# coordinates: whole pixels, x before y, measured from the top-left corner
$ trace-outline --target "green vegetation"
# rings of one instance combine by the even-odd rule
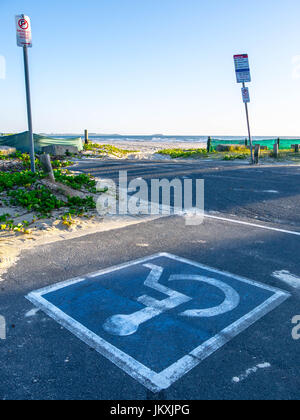
[[[202,158],[209,158],[219,160],[229,161],[240,160],[249,160],[250,156],[250,149],[244,146],[240,145],[233,145],[224,147],[224,151],[212,151],[208,153],[206,149],[166,149],[156,152],[161,155],[165,155],[171,157],[172,159],[176,159],[180,158],[184,159],[191,158],[197,159]],[[300,153],[296,153],[290,150],[280,150],[278,160],[286,160],[299,162],[300,158]],[[273,151],[262,149],[260,155],[260,159],[274,158],[274,154]]]
[[[238,153],[250,153],[250,148],[249,150],[246,146],[238,145],[219,145],[216,150],[217,152],[221,152]]]
[[[30,155],[26,153],[16,152],[15,154],[11,155],[11,158],[19,160],[23,164],[24,168],[29,169],[31,166],[30,159]],[[35,158],[35,164],[38,169],[42,168],[41,167],[40,163],[37,158],[36,160]]]
[[[219,159],[221,158],[226,161],[231,160],[242,159],[246,159],[250,156],[250,152],[244,147],[231,146],[226,149],[227,153],[214,151],[208,153],[206,149],[171,149],[159,150],[158,154],[170,156],[173,159],[184,158],[182,159],[191,158],[196,158],[194,159],[203,158],[212,158]]]
[[[10,203],[15,206],[21,206],[25,208],[29,211],[34,211],[41,217],[46,217],[50,215],[53,210],[57,210],[66,205],[66,203],[56,198],[56,197],[50,190],[43,186],[37,186],[36,188],[30,191],[20,188],[16,190],[12,190],[8,192],[8,196],[11,197]]]
[[[93,197],[89,196],[85,198],[75,197],[68,197],[66,201],[59,200],[49,189],[41,185],[30,191],[23,189],[12,190],[8,192],[8,196],[11,197],[10,204],[14,206],[20,206],[25,208],[29,211],[33,211],[37,213],[39,217],[43,218],[51,216],[52,211],[60,209],[64,207],[68,207],[71,214],[76,215],[80,215],[92,209],[96,209],[96,204]]]
[[[243,154],[226,154],[223,159],[224,161],[239,160],[244,160],[249,158],[250,154],[245,154],[245,153]]]
[[[11,158],[11,157],[0,153],[0,160],[10,160]]]
[[[13,159],[19,160],[23,165],[25,170],[26,169],[30,169],[31,165],[30,160],[30,154],[26,153],[17,152],[11,155],[6,155],[0,154],[0,160],[5,160],[7,161]],[[73,164],[73,162],[66,160],[58,160],[53,158],[51,159],[52,163],[53,169],[57,169],[64,168]],[[35,162],[37,169],[41,169],[42,167],[38,159],[35,159]]]
[[[209,156],[206,149],[189,149],[183,150],[185,149],[165,149],[157,152],[158,154],[165,155],[169,156],[174,159],[181,158],[204,158]]]
[[[10,215],[9,214],[5,214],[1,216],[0,217],[0,231],[12,231],[21,233],[26,234],[30,234],[30,229],[29,231],[28,226],[31,224],[27,221],[23,221],[22,223],[15,224]]]
[[[124,149],[121,149],[111,145],[107,145],[103,144],[104,145],[94,143],[90,143],[86,145],[84,145],[84,150],[87,151],[91,151],[96,154],[96,153],[102,155],[109,155],[119,157],[125,156],[128,154],[132,153],[136,153],[137,151],[128,150]]]
[[[53,160],[51,161],[53,169],[58,169],[65,168],[74,164],[74,162],[66,160]]]
[[[300,158],[300,153],[295,153],[294,151],[288,150],[283,150],[283,149],[279,151],[278,158],[276,159],[281,160],[290,160],[299,162]],[[270,157],[275,158],[274,152],[272,150],[270,153]]]
[[[0,192],[11,189],[15,187],[27,187],[27,188],[31,186],[38,181],[38,180],[43,178],[43,174],[40,172],[38,172],[34,174],[30,171],[23,171],[21,172],[17,172],[13,173],[7,172],[0,172]]]
[[[5,205],[18,206],[25,208],[30,212],[34,212],[40,218],[50,217],[53,211],[67,208],[67,214],[74,215],[83,215],[87,212],[96,208],[96,204],[92,196],[80,197],[68,197],[64,200],[58,199],[53,192],[39,182],[46,176],[43,172],[38,172],[34,175],[30,170],[14,173],[6,172],[0,172],[0,193],[4,194],[2,200]],[[96,193],[96,182],[91,176],[85,175],[76,175],[66,174],[59,170],[55,170],[55,176],[57,180],[77,190],[83,189],[92,193]],[[26,222],[15,225],[9,214],[0,215],[1,230],[12,230],[18,232],[27,233],[27,226]],[[101,192],[107,191],[103,189]]]
[[[85,198],[76,197],[68,198],[67,206],[69,207],[70,211],[71,214],[76,215],[82,215],[86,212],[88,211],[96,208],[96,204],[93,198],[94,197],[89,196]]]
[[[88,194],[84,198],[67,196],[64,198],[60,193],[58,196],[49,188],[41,183],[46,176],[38,159],[36,159],[36,165],[37,171],[35,174],[30,171],[30,154],[17,152],[12,155],[8,156],[0,154],[0,160],[11,161],[20,161],[24,169],[20,172],[0,171],[0,205],[10,206],[14,207],[18,206],[26,209],[29,213],[33,212],[33,218],[31,223],[25,221],[19,223],[20,219],[18,214],[11,215],[7,213],[0,216],[0,231],[5,231],[16,232],[26,234],[30,233],[28,226],[36,221],[37,219],[50,217],[54,211],[60,211],[65,214],[61,216],[62,224],[69,227],[76,222],[71,217],[78,216],[85,216],[89,217],[90,212],[96,208],[96,204],[92,194],[99,192],[107,192],[106,188],[98,192],[96,188],[97,182],[92,176],[83,174],[78,175],[74,175],[65,168],[73,163],[66,159],[62,158],[62,160],[51,158],[53,168],[56,181],[62,183],[75,190],[78,190]],[[18,218],[18,222],[13,220]]]
[[[6,214],[8,213],[1,215],[0,216],[0,223],[7,222],[8,218],[12,217],[9,215],[11,214]]]
[[[72,219],[72,215],[71,213],[67,213],[65,214],[61,217],[62,221],[62,223],[63,225],[68,227],[69,229],[73,224],[74,226],[75,222],[73,218]]]
[[[96,185],[96,181],[89,176],[85,174],[75,175],[70,175],[68,171],[64,173],[60,170],[55,170],[54,173],[56,181],[60,182],[76,190],[81,190],[84,188],[88,191],[92,193],[97,193]]]

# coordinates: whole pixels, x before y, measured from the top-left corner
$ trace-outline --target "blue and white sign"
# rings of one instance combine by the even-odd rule
[[[251,76],[250,71],[249,58],[247,54],[244,54],[240,55],[235,55],[234,58],[235,68],[237,80],[237,83],[244,83],[251,82]]]
[[[290,297],[288,293],[247,279],[213,269],[173,255],[162,253],[65,282],[31,293],[27,297],[30,301],[112,362],[153,392],[158,392],[169,387],[233,338]]]

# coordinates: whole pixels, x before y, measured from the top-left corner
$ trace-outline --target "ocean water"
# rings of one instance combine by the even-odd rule
[[[90,134],[89,137],[90,140],[96,143],[114,142],[143,142],[166,143],[185,143],[183,142],[192,143],[206,143],[209,136],[182,136],[184,135],[178,136],[152,135],[147,136],[131,135],[124,136],[122,135],[102,135]],[[248,136],[211,136],[212,139],[217,140],[245,140]],[[253,140],[270,140],[276,139],[276,136],[253,136]],[[78,134],[68,135],[50,135],[53,137],[65,138],[83,136]],[[280,138],[289,139],[295,139],[298,137],[290,137],[286,136]]]

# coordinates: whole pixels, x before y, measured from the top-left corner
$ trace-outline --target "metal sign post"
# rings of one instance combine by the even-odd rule
[[[25,73],[26,98],[27,102],[27,109],[28,125],[30,148],[31,171],[35,173],[35,159],[34,142],[32,120],[31,104],[30,85],[29,71],[28,56],[28,47],[32,47],[31,26],[29,17],[22,15],[16,16],[17,40],[17,45],[23,48],[24,67]]]
[[[246,89],[247,89],[248,93],[248,98],[243,92],[243,100],[245,104],[246,116],[247,121],[248,133],[250,145],[251,157],[252,163],[254,163],[253,146],[252,138],[251,133],[249,117],[248,104],[250,102],[249,91],[245,86],[245,83],[243,83],[243,90]]]
[[[33,134],[32,117],[31,106],[30,87],[29,74],[28,55],[28,51],[27,46],[24,46],[23,49],[24,62],[25,76],[26,93],[27,103],[28,128],[29,132],[30,142],[30,150],[31,166],[31,170],[34,174],[35,170],[35,162],[34,141]]]
[[[249,90],[244,83],[251,82],[249,59],[247,54],[243,54],[241,55],[235,55],[234,58],[236,74],[237,79],[237,83],[242,83],[243,86],[242,91],[242,95],[245,106],[247,122],[249,140],[251,155],[251,161],[254,165],[253,144],[251,133],[249,117],[248,104],[250,100]]]

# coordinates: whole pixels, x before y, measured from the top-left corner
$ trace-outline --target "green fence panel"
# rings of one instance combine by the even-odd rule
[[[61,139],[51,138],[34,134],[34,138],[35,150],[37,153],[41,152],[43,147],[51,145],[73,146],[77,147],[79,151],[83,151],[83,142],[81,138],[67,138]],[[18,150],[22,152],[30,153],[30,139],[27,131],[19,134],[7,136],[0,136],[0,146],[3,145],[14,147]]]
[[[212,150],[216,150],[217,146],[220,145],[245,145],[245,140],[222,140],[212,139],[211,142],[211,148]],[[292,149],[292,145],[296,144],[300,144],[300,139],[279,139],[279,149],[282,150],[288,150]],[[257,140],[253,140],[253,145],[259,144],[260,145],[268,148],[268,150],[273,150],[274,144],[278,143],[278,137],[277,139]],[[248,144],[249,146],[249,142],[248,140]]]
[[[280,139],[280,144],[279,149],[283,150],[286,149],[291,149],[293,144],[300,144],[300,139]]]

